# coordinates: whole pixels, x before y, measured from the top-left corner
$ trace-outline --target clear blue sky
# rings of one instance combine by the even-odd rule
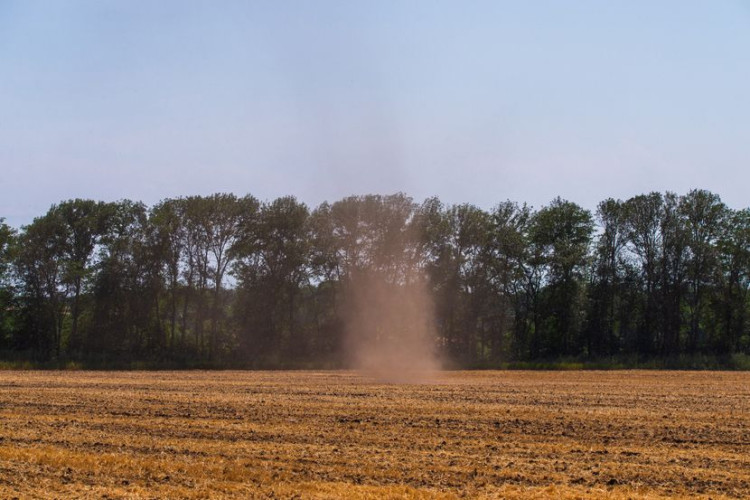
[[[0,0],[0,216],[16,227],[45,212],[52,203],[75,197],[111,200],[130,198],[152,203],[166,197],[228,191],[269,199],[290,193],[311,205],[353,194],[404,191],[419,200],[435,194],[448,202],[470,202],[486,208],[508,198],[540,207],[558,195],[593,209],[604,197],[624,198],[651,190],[685,192],[693,187],[710,188],[736,209],[750,204],[750,1],[384,1],[113,1]]]

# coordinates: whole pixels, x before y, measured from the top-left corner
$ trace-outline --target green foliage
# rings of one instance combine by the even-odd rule
[[[435,342],[444,357],[458,366],[561,369],[602,368],[718,368],[747,369],[750,352],[750,209],[731,210],[714,193],[696,189],[683,196],[650,192],[624,201],[608,199],[597,206],[596,217],[575,203],[558,198],[537,211],[507,200],[488,211],[469,204],[447,205],[433,197],[419,204],[404,194],[352,196],[311,209],[291,196],[268,202],[227,194],[166,199],[150,208],[130,200],[108,203],[77,199],[61,202],[17,232],[0,221],[0,358],[7,360],[5,367],[282,368],[341,366],[348,300],[353,281],[374,278],[395,290],[406,289],[415,280],[427,280],[434,300]]]

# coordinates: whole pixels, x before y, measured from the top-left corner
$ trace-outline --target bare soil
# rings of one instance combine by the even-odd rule
[[[383,384],[350,372],[0,372],[0,498],[478,498],[750,498],[750,373],[708,372],[446,372],[428,384]]]

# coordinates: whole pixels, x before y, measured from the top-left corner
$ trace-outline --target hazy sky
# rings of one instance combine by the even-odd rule
[[[720,1],[435,1],[154,1],[68,1],[0,0],[0,216],[16,227],[45,212],[52,203],[76,197],[110,200],[132,198],[151,204],[165,197],[229,191],[265,199],[291,194],[311,205],[352,194],[405,192],[419,200],[435,194],[448,202],[469,202],[487,208],[507,198],[540,206],[559,195],[591,208],[607,196],[624,198],[653,190],[684,192],[694,187],[711,189],[736,209],[750,205],[750,0]]]

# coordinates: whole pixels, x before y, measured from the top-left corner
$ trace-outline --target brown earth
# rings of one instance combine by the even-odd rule
[[[456,498],[651,498],[674,497],[750,498],[750,373],[624,371],[620,372],[445,372],[436,383],[420,385],[385,385],[345,372],[0,372],[0,498]]]

